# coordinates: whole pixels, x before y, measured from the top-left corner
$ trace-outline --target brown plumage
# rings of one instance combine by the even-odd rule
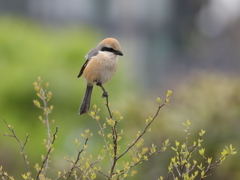
[[[79,109],[79,113],[80,115],[88,112],[90,107],[91,96],[93,87],[97,82],[103,84],[109,81],[115,73],[118,65],[118,56],[122,56],[121,48],[119,43],[116,39],[112,38],[106,38],[97,45],[96,47],[89,51],[89,53],[84,57],[87,59],[80,71],[78,77],[83,76],[87,84],[87,86],[85,94],[81,105]]]

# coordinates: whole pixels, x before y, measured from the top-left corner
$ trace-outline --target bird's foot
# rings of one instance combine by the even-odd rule
[[[96,85],[102,87],[102,84],[100,80],[96,80]]]
[[[100,80],[96,80],[96,85],[101,87],[101,88],[103,91],[102,98],[107,98],[108,97],[108,93],[107,92],[102,85],[101,81]]]
[[[102,98],[107,98],[108,96],[108,95],[107,91],[104,91],[102,95]]]

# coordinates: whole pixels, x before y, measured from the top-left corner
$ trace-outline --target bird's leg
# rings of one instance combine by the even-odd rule
[[[102,98],[108,97],[108,93],[107,92],[102,85],[101,81],[100,80],[96,80],[96,85],[101,87],[101,88],[103,91]]]

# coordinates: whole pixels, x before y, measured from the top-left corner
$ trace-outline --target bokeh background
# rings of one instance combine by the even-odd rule
[[[33,105],[33,99],[37,99],[32,83],[41,75],[44,82],[49,82],[53,97],[50,103],[55,106],[50,118],[56,121],[51,127],[53,132],[55,125],[59,127],[58,137],[50,166],[49,177],[55,179],[58,170],[68,169],[69,165],[63,158],[75,156],[77,152],[73,142],[75,138],[81,139],[80,134],[86,129],[90,129],[94,136],[90,141],[89,150],[96,158],[99,153],[102,140],[98,135],[98,124],[87,115],[78,116],[77,112],[85,89],[85,83],[83,78],[77,79],[78,72],[85,61],[84,57],[86,53],[105,37],[113,37],[118,39],[121,44],[124,56],[119,58],[119,68],[112,81],[105,86],[110,95],[111,108],[120,111],[124,117],[120,127],[125,130],[122,149],[135,138],[137,131],[143,129],[147,116],[153,116],[157,108],[155,100],[158,96],[164,99],[168,88],[174,92],[169,106],[164,107],[152,128],[152,132],[147,134],[144,141],[149,147],[153,142],[160,148],[164,140],[168,138],[173,146],[176,140],[184,142],[183,123],[190,119],[192,123],[191,128],[191,139],[196,139],[199,131],[203,128],[206,132],[203,145],[206,149],[206,154],[217,160],[222,149],[232,143],[238,152],[240,148],[240,78],[240,0],[185,0],[181,1],[171,0],[130,1],[126,0],[116,1],[104,0],[98,1],[90,0],[86,1],[82,0],[20,0],[0,0],[0,116],[5,118],[9,124],[14,125],[15,131],[21,140],[25,139],[26,134],[30,132],[30,140],[27,144],[26,150],[32,171],[34,165],[41,162],[41,154],[45,154],[45,148],[42,143],[46,135],[46,129],[37,117],[43,113]],[[18,180],[25,171],[18,143],[12,138],[0,135],[0,165]],[[160,175],[165,176],[170,159],[174,153],[170,147],[167,151],[134,168],[139,172],[133,179],[157,179]],[[240,179],[239,153],[225,160],[223,165],[212,171],[208,179],[217,180],[229,179],[234,180]],[[107,114],[100,88],[94,88],[92,104],[97,104],[101,109],[100,114],[103,122]],[[0,124],[0,133],[9,132],[3,121]],[[103,179],[100,174],[98,179]]]

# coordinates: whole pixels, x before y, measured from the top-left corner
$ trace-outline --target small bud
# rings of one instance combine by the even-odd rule
[[[160,105],[161,101],[162,101],[161,98],[158,97],[157,100],[156,100],[159,105]]]
[[[167,94],[167,98],[170,98],[171,94],[172,96],[172,91],[170,90],[168,90]]]

